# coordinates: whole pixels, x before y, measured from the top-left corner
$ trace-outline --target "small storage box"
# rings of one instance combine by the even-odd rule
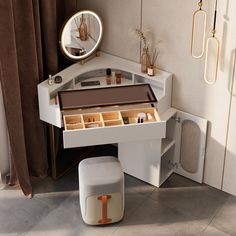
[[[99,157],[89,158],[84,160],[80,162],[79,167],[79,181],[80,201],[80,205],[82,217],[85,223],[92,225],[108,224],[120,221],[123,217],[124,213],[124,174],[121,168],[120,163],[117,158],[110,156]]]

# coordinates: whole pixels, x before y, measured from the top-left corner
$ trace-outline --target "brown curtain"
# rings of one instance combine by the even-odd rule
[[[62,57],[59,51],[58,40],[59,31],[65,19],[77,10],[76,0],[26,0],[22,1],[16,0],[8,0],[0,2],[0,77],[2,85],[5,108],[11,148],[11,157],[10,184],[19,184],[26,196],[31,197],[32,193],[31,181],[35,179],[42,179],[47,176],[48,166],[47,153],[46,134],[44,124],[39,119],[37,95],[37,84],[44,80],[49,73],[53,74],[67,65],[68,62]]]

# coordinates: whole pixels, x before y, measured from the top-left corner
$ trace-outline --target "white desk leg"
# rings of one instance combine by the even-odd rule
[[[120,161],[124,172],[135,177],[155,186],[159,188],[160,182],[160,177],[161,155],[161,139],[156,139],[154,140],[148,140],[132,142],[120,143],[118,145],[118,158]]]

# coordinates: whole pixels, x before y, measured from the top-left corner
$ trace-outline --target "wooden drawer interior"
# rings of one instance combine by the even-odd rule
[[[81,118],[82,118],[80,114],[78,114],[74,115],[64,116],[64,123],[69,125],[73,125],[81,123],[83,123]]]
[[[116,111],[112,112],[106,112],[102,113],[102,117],[104,121],[110,121],[119,120],[121,119],[121,115],[119,111]]]
[[[114,111],[98,113],[75,114],[71,115],[64,115],[64,120],[65,130],[69,130],[86,129],[91,128],[108,127],[125,125],[143,123],[156,122],[160,121],[160,119],[157,112],[155,108],[141,108],[139,109],[132,109],[128,110]],[[142,123],[138,118],[141,112],[144,117],[146,118],[142,120]]]
[[[84,124],[85,123],[97,122],[102,121],[101,115],[100,113],[96,113],[94,114],[84,114],[82,115],[83,117]]]
[[[106,126],[114,126],[123,125],[125,124],[121,121],[123,120],[114,120],[112,121],[105,121],[104,124]]]
[[[159,119],[156,109],[152,108],[146,108],[144,109],[139,109],[133,110],[121,111],[121,113],[122,119],[128,121],[128,124],[134,124],[138,123],[138,115],[141,113],[145,113],[142,115],[146,117],[145,118],[142,123],[155,122],[160,121],[160,117]]]
[[[91,123],[87,123],[85,124],[85,128],[94,128],[103,127],[104,126],[102,122],[89,122]]]

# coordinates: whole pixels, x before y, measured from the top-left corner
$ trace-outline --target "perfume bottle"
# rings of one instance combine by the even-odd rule
[[[112,73],[110,68],[106,69],[106,83],[107,85],[111,85],[112,81]]]
[[[82,41],[86,41],[88,38],[87,27],[84,16],[82,14],[82,17],[80,19],[80,24],[79,28],[80,40]]]
[[[121,78],[122,74],[121,76],[121,71],[117,70],[115,73],[116,80],[116,84],[121,84]]]
[[[141,57],[141,72],[143,73],[147,73],[147,69],[149,66],[149,53],[148,48],[143,48],[143,51]]]

